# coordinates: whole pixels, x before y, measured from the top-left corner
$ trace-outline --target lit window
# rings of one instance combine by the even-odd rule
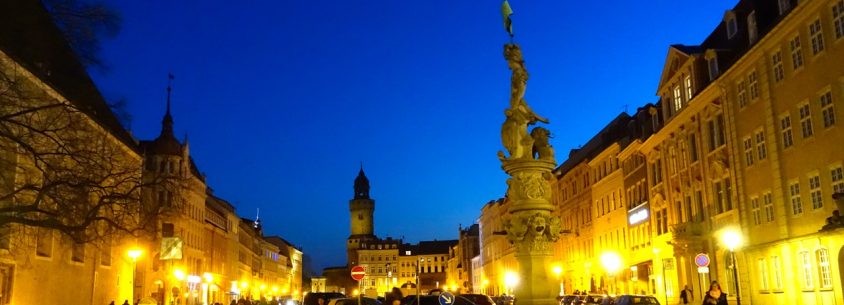
[[[844,193],[844,171],[840,165],[830,170],[832,185],[833,193]]]
[[[821,95],[820,100],[821,107],[823,120],[823,124],[825,128],[829,128],[835,124],[835,113],[834,109],[832,96],[830,90]]]
[[[680,86],[681,85],[675,85],[673,89],[674,109],[675,112],[679,112],[682,109],[683,105],[683,101],[682,92]]]
[[[803,66],[803,58],[801,44],[799,34],[793,38],[789,43],[791,52],[792,62],[792,69],[797,70]]]
[[[758,160],[765,160],[767,157],[767,149],[765,143],[765,135],[763,130],[760,130],[755,133],[756,149]]]
[[[792,129],[791,125],[790,116],[786,115],[781,117],[780,122],[781,131],[783,146],[783,148],[787,148],[793,146],[793,140]]]
[[[765,221],[770,223],[774,221],[774,216],[773,203],[772,196],[771,192],[766,192],[764,193],[763,194],[763,204],[765,212]]]
[[[814,175],[809,178],[810,197],[811,197],[813,209],[818,209],[823,207],[823,201],[821,187],[819,177],[818,175]]]
[[[752,212],[754,223],[756,225],[760,225],[761,223],[761,214],[759,202],[759,198],[757,197],[751,197],[750,202],[751,202]]]
[[[772,56],[772,64],[773,68],[774,78],[776,82],[782,81],[784,78],[784,72],[782,60],[782,56],[780,51],[776,51]]]
[[[816,254],[818,263],[820,284],[821,284],[821,288],[832,288],[832,283],[830,270],[829,255],[827,249],[823,248],[816,250]]]
[[[838,39],[844,37],[844,0],[838,2],[832,6],[832,14],[835,31],[835,38]]]
[[[780,290],[783,288],[782,277],[782,272],[780,260],[778,256],[772,256],[771,258],[772,266],[772,270],[774,278],[774,289]]]
[[[739,105],[740,108],[744,108],[747,105],[748,101],[747,87],[745,81],[742,80],[736,84],[737,89],[737,97]]]
[[[803,105],[799,106],[799,111],[801,127],[802,135],[804,138],[811,137],[813,133],[811,114],[808,102],[803,104]]]
[[[798,215],[802,214],[803,210],[801,197],[800,192],[799,182],[794,181],[789,186],[790,196],[792,207],[792,211],[793,215]]]
[[[745,162],[746,166],[752,166],[754,162],[754,149],[751,137],[745,137],[743,140],[744,151],[745,155]]]
[[[692,80],[690,75],[686,75],[684,79],[684,84],[686,91],[686,96],[688,101],[690,102],[692,98],[693,94]]]
[[[821,24],[820,19],[817,19],[809,25],[809,31],[811,39],[812,49],[813,55],[817,55],[819,53],[824,50],[824,43]]]
[[[760,278],[760,289],[763,290],[769,290],[768,273],[767,265],[765,259],[766,258],[760,258],[758,259],[757,260],[757,264],[758,274]]]
[[[808,251],[800,251],[798,257],[799,260],[798,265],[800,266],[801,270],[802,285],[804,289],[811,289],[814,287],[813,282],[813,274],[812,270],[813,270],[811,262],[811,258]]]

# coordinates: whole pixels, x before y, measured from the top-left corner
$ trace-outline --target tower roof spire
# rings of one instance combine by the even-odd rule
[[[354,185],[355,194],[354,199],[369,199],[369,181],[364,172],[362,162],[361,163],[361,167],[358,175],[355,180]]]
[[[161,136],[169,136],[175,138],[173,131],[173,119],[171,113],[171,102],[172,82],[174,78],[173,74],[168,74],[167,98],[166,103],[166,111],[162,121],[162,125]]]

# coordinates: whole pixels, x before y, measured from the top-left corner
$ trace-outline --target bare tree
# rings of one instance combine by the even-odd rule
[[[99,55],[102,39],[116,36],[120,29],[121,17],[116,11],[103,3],[84,0],[41,0],[49,13],[53,21],[61,31],[63,35],[83,65],[104,68],[105,66]]]
[[[86,243],[110,239],[118,235],[141,235],[154,232],[157,217],[179,209],[179,202],[169,202],[166,206],[156,202],[142,201],[142,189],[147,188],[165,188],[175,193],[184,188],[184,183],[178,177],[162,176],[142,177],[143,158],[133,145],[120,140],[74,103],[63,100],[48,88],[26,72],[0,57],[0,228],[4,229],[0,237],[10,237],[15,229],[34,228],[54,229],[77,243]]]

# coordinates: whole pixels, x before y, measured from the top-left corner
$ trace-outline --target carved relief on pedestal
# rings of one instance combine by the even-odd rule
[[[507,180],[508,188],[507,195],[510,200],[517,202],[528,199],[529,200],[538,200],[542,199],[550,201],[552,192],[547,177],[550,173],[544,173],[536,171],[538,172],[523,172],[515,173],[512,177]]]
[[[505,229],[509,240],[520,250],[539,251],[546,251],[550,250],[550,245],[560,239],[561,225],[560,218],[544,213],[536,212],[538,213],[522,213],[517,215],[513,215],[510,219],[505,220]]]

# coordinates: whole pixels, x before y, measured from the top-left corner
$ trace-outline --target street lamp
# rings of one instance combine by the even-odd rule
[[[741,234],[738,230],[734,229],[727,229],[722,232],[721,237],[722,242],[730,251],[732,263],[733,275],[735,284],[736,298],[736,305],[740,305],[740,287],[738,275],[737,260],[735,254],[735,250],[742,245],[742,239]]]
[[[562,271],[563,271],[561,266],[559,265],[554,265],[552,269],[553,273],[555,274],[559,283],[560,288],[559,289],[559,294],[561,297],[564,293],[563,284],[561,278]]]
[[[512,295],[512,290],[515,285],[518,284],[519,279],[517,274],[516,273],[511,271],[507,271],[505,274],[505,286],[507,289],[509,295]]]
[[[136,282],[137,264],[137,260],[142,254],[142,250],[141,250],[137,248],[133,248],[127,251],[127,255],[132,259],[133,265],[132,288],[132,292],[133,298],[138,299],[139,299],[137,295],[135,290],[138,286]]]
[[[614,252],[606,252],[601,255],[600,259],[603,266],[608,276],[608,277],[612,279],[612,290],[615,291],[615,274],[620,270],[621,264],[621,260],[618,254]]]

